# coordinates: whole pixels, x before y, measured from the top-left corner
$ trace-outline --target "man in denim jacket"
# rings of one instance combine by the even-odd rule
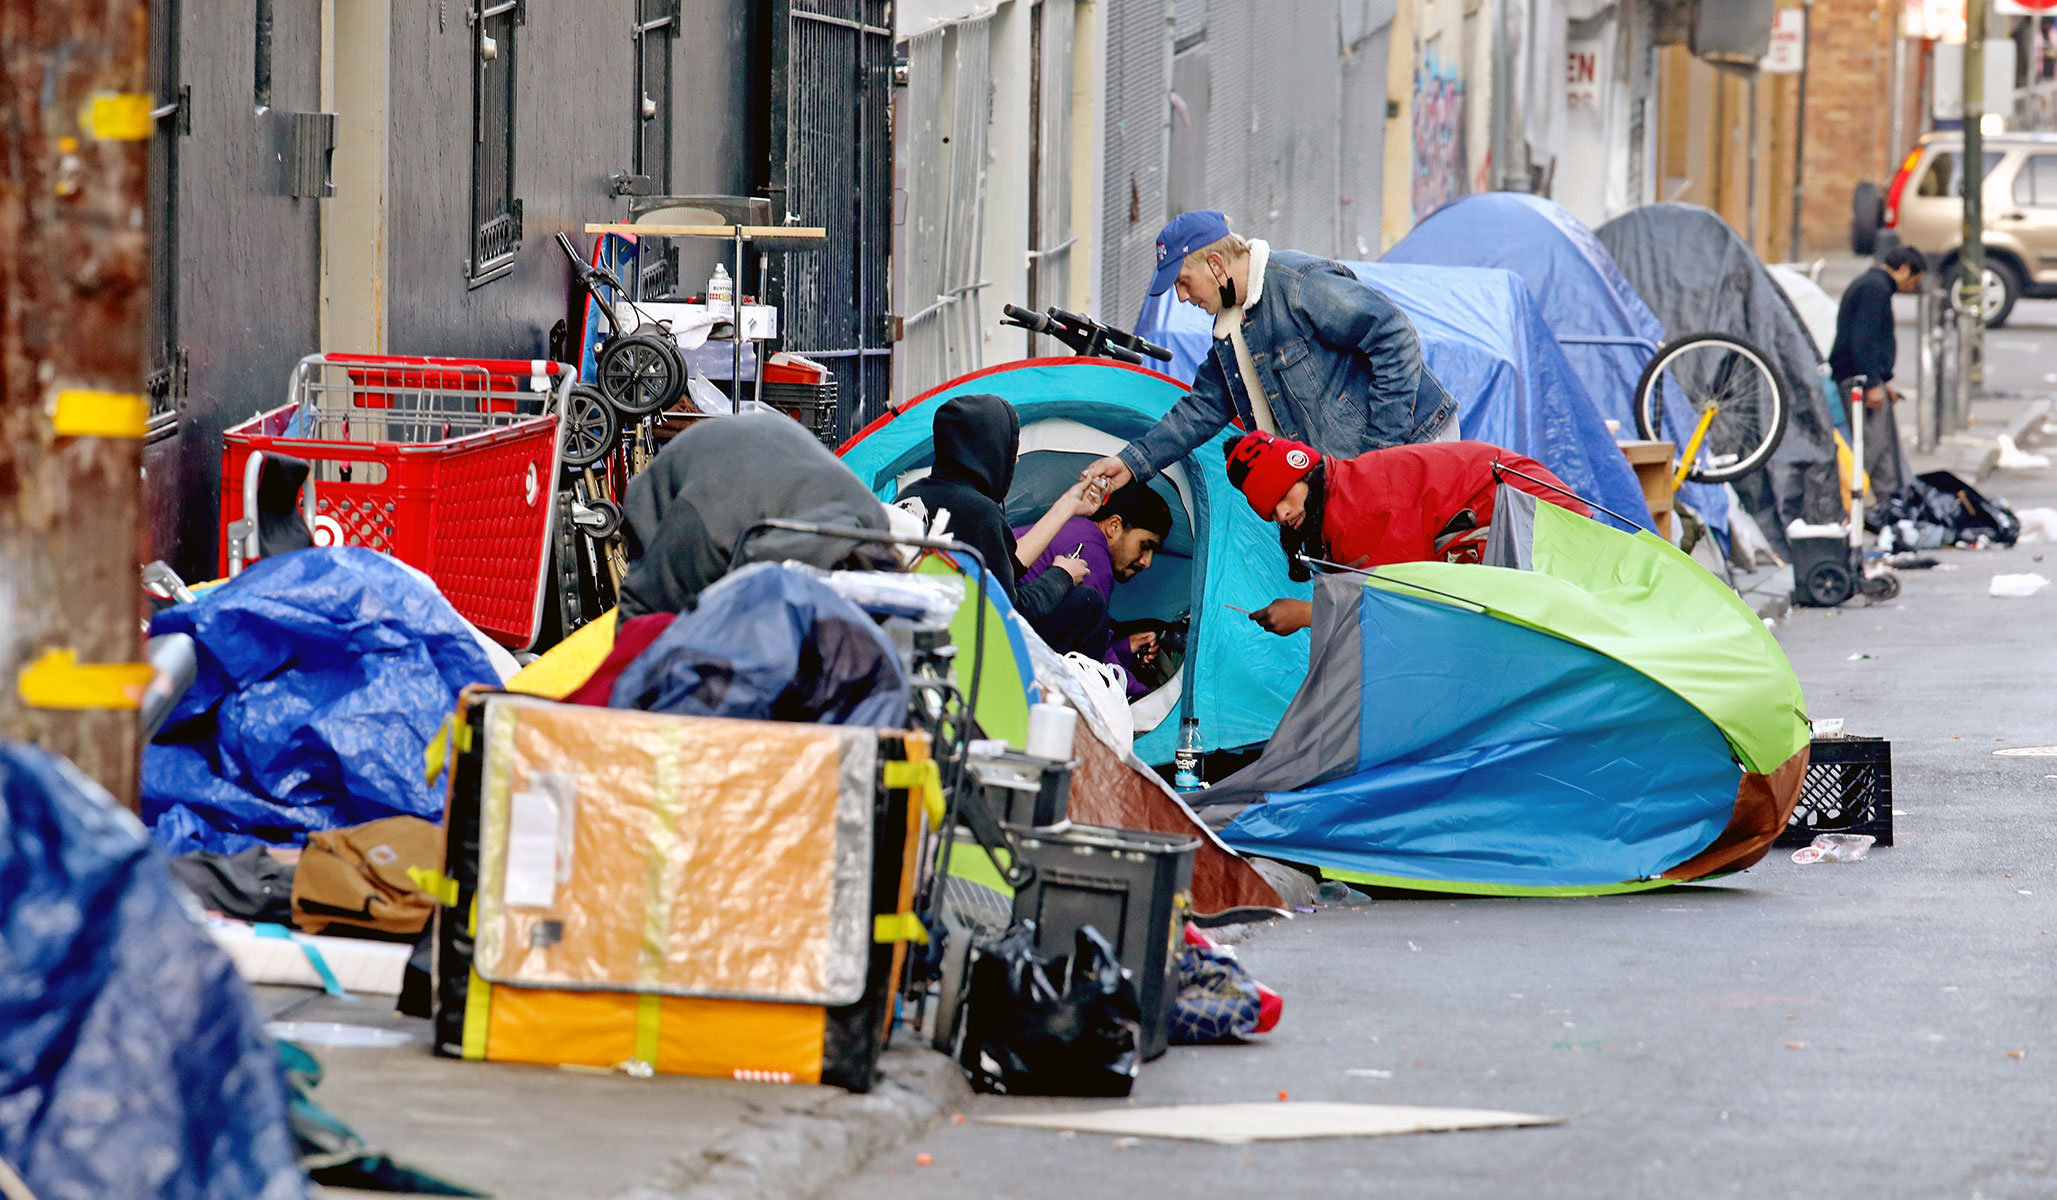
[[[1338,263],[1233,235],[1222,212],[1206,210],[1176,216],[1161,232],[1152,296],[1171,290],[1216,318],[1212,348],[1188,394],[1144,436],[1089,466],[1082,475],[1107,490],[1147,478],[1182,458],[1230,423],[1309,443],[1325,455],[1345,459],[1396,445],[1458,440],[1455,402],[1423,362],[1418,335],[1401,309]]]

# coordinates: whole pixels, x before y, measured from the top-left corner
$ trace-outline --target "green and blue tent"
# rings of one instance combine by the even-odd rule
[[[1410,563],[1318,580],[1312,668],[1261,758],[1197,799],[1232,848],[1318,867],[1331,878],[1402,888],[1507,895],[1573,895],[1645,889],[1742,869],[1760,860],[1791,815],[1806,770],[1810,730],[1798,681],[1779,646],[1748,604],[1692,560],[1652,534],[1621,532],[1501,486],[1486,565]]]

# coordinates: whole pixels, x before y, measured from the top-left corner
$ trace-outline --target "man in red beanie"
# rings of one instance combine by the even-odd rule
[[[1589,518],[1591,511],[1537,460],[1487,443],[1466,441],[1396,446],[1345,459],[1324,457],[1305,444],[1254,430],[1226,446],[1228,475],[1262,519],[1277,522],[1293,578],[1308,578],[1304,557],[1361,569],[1408,561],[1478,562],[1492,518],[1496,486],[1501,482]],[[1285,635],[1311,624],[1311,602],[1281,598],[1251,616],[1270,632]]]

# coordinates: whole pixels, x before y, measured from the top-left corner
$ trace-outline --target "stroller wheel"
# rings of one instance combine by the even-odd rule
[[[687,386],[690,372],[682,351],[668,327],[660,325],[643,325],[634,332],[639,336],[649,337],[657,342],[667,355],[676,369],[675,377],[676,385],[660,404],[660,409],[669,409],[686,394]]]
[[[595,498],[579,502],[585,511],[581,513],[575,512],[574,519],[586,535],[596,541],[605,541],[618,533],[623,521],[623,513],[621,507],[611,499]]]
[[[612,338],[600,352],[598,363],[599,386],[616,408],[631,416],[643,416],[658,411],[683,388],[685,380],[677,360],[660,339],[639,333]]]
[[[566,406],[562,459],[566,466],[584,468],[606,457],[618,443],[621,431],[620,417],[613,404],[598,389],[582,384],[571,387]]]

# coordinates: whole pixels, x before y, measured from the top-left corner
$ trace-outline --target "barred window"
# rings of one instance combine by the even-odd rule
[[[678,0],[636,0],[633,106],[633,174],[647,177],[659,195],[671,195],[672,171],[674,46],[678,28]]]
[[[470,276],[475,284],[496,276],[511,266],[522,237],[521,204],[514,194],[515,99],[517,29],[525,17],[523,0],[472,0],[470,19],[473,34],[474,82]]]

